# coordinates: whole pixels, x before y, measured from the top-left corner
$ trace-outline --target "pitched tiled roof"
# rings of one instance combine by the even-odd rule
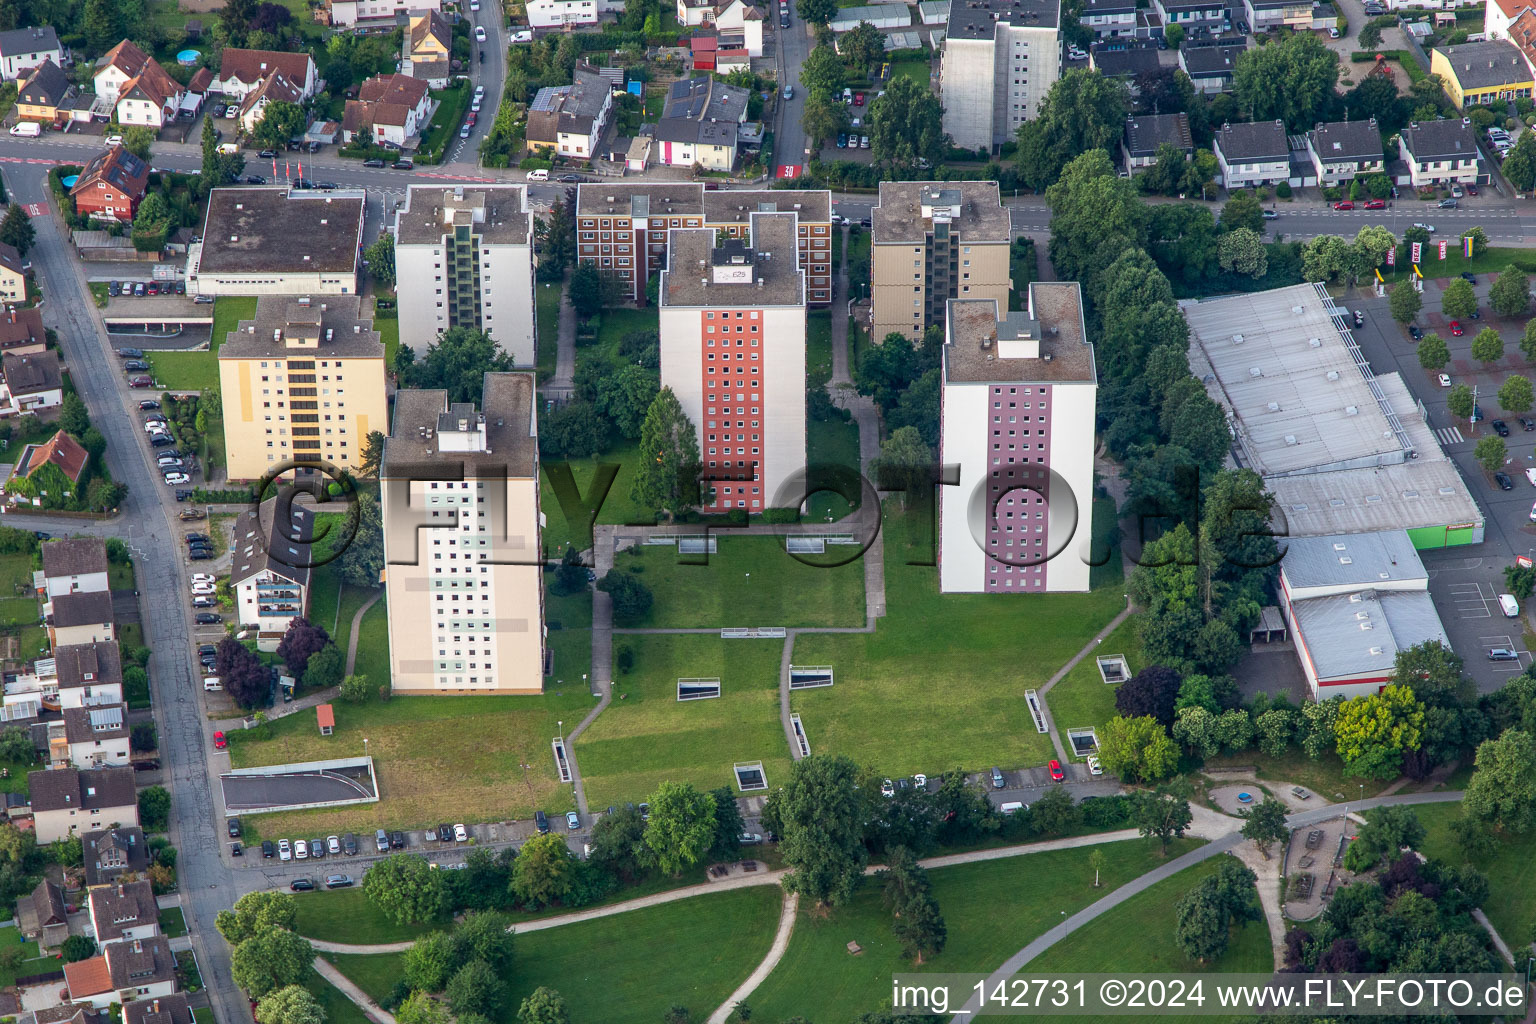
[[[75,808],[95,809],[137,806],[134,770],[126,765],[83,771],[73,767],[27,773],[33,812]]]
[[[1514,44],[1505,40],[1494,39],[1438,48],[1462,89],[1483,89],[1529,81],[1533,78],[1531,70]]]
[[[205,94],[211,85],[214,77],[211,71],[206,66],[198,69],[189,81],[187,87],[187,91],[193,94],[200,95]]]
[[[136,76],[151,58],[129,40],[124,39],[95,62],[98,71],[108,66],[116,67],[129,77]]]
[[[50,622],[56,627],[66,627],[101,624],[113,621],[112,597],[109,592],[77,592],[55,596],[49,603],[51,608]]]
[[[122,673],[120,649],[116,642],[97,642],[99,643],[66,645],[57,648],[54,655],[58,684],[61,689],[89,686],[101,686],[122,683]]]
[[[247,115],[261,100],[289,102],[297,104],[303,100],[303,88],[296,84],[280,71],[265,77],[259,86],[248,94],[241,107],[241,116]]]
[[[78,483],[90,455],[73,437],[60,430],[47,442],[42,445],[28,445],[14,472],[28,477],[44,464],[50,462],[59,467],[72,482]]]
[[[23,104],[48,107],[55,107],[65,98],[71,87],[68,78],[59,66],[51,58],[36,67],[19,87],[19,102]]]
[[[1283,124],[1277,120],[1251,123],[1226,124],[1217,132],[1215,142],[1228,162],[1240,162],[1287,159],[1289,153],[1288,138]]]
[[[428,93],[428,85],[424,82],[406,75],[396,73],[388,75],[375,76],[362,83],[359,89],[358,99],[362,101],[377,101],[400,104],[410,107],[416,107]]]
[[[71,998],[78,1000],[108,992],[113,988],[110,971],[104,956],[99,955],[88,959],[64,965],[65,979]]]
[[[48,541],[41,545],[41,557],[45,577],[57,577],[108,572],[108,560],[103,539],[83,537]],[[7,360],[22,357],[5,356]],[[9,381],[9,364],[7,363],[7,377]]]
[[[14,246],[4,243],[0,243],[0,266],[17,274],[25,274],[22,257],[19,252]]]
[[[0,57],[60,50],[60,45],[55,29],[51,26],[18,28],[10,31],[0,32]]]
[[[1478,151],[1472,130],[1459,119],[1442,119],[1433,121],[1415,122],[1400,132],[1401,146],[1416,160],[1421,162],[1454,158],[1476,158]]]
[[[94,706],[67,708],[63,709],[66,740],[70,744],[126,738],[128,733],[126,704],[99,704]]]
[[[410,26],[410,48],[412,53],[419,49],[429,36],[433,37],[446,49],[451,49],[451,29],[444,17],[438,11],[427,11],[423,16],[417,17],[413,16]]]
[[[1167,143],[1186,151],[1194,148],[1188,114],[1180,112],[1172,114],[1133,115],[1127,118],[1125,130],[1125,140],[1128,151],[1135,156],[1154,154],[1160,145]]]
[[[137,999],[124,1004],[122,1008],[124,1024],[193,1024],[193,1014],[186,995],[180,992],[148,999]]]
[[[113,942],[105,946],[104,953],[107,961],[112,987],[119,989],[142,987],[173,979],[175,975],[175,962],[167,939],[159,934],[149,938]]]
[[[119,939],[126,930],[158,922],[158,907],[149,881],[138,881],[93,889],[89,895],[89,908],[98,943],[103,944]]]
[[[31,893],[30,898],[37,916],[37,925],[42,926],[51,926],[67,923],[67,910],[61,887],[45,879]]]
[[[12,307],[0,313],[0,348],[12,347],[45,342],[46,336],[40,309],[33,307],[19,309]]]
[[[148,845],[141,828],[134,826],[86,833],[82,838],[82,845],[87,886],[106,883],[129,871],[142,872],[147,869],[149,861]]]
[[[303,85],[307,80],[312,61],[311,55],[304,53],[234,48],[225,48],[221,58],[219,77],[223,80],[236,80],[248,85],[253,84],[276,72],[280,72],[293,82]]]
[[[182,92],[181,86],[152,58],[146,63],[137,76],[123,86],[119,96],[125,97],[130,96],[137,92],[147,99],[163,107]]]
[[[133,199],[141,198],[146,190],[149,168],[146,162],[130,152],[124,146],[115,145],[94,157],[84,168],[70,194],[79,195],[95,187],[98,182],[106,182]]]
[[[1382,160],[1384,153],[1381,136],[1374,118],[1362,121],[1319,123],[1314,130],[1308,133],[1308,138],[1319,157],[1324,162],[1335,161]]]

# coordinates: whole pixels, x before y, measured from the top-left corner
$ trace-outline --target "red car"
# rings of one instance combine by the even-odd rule
[[[865,94],[861,92],[854,94],[854,106],[860,106],[864,105],[865,99]]]
[[[1461,336],[1464,334],[1464,330],[1459,321],[1454,320],[1450,322],[1450,329],[1453,336]]]
[[[1479,194],[1477,186],[1468,184],[1465,188],[1466,194],[1469,196],[1478,196]]]
[[[214,733],[213,740],[215,749],[223,750],[227,748],[227,739],[224,732],[218,731]]]
[[[1385,200],[1379,199],[1373,199],[1364,202],[1364,209],[1371,210],[1383,209],[1387,206]]]
[[[1354,203],[1351,201],[1342,201],[1334,204],[1333,208],[1337,211],[1345,211],[1354,209]]]
[[[1055,781],[1061,781],[1065,778],[1063,769],[1059,761],[1055,759],[1051,759],[1048,764],[1048,770],[1051,778]]]
[[[148,376],[135,376],[128,379],[128,386],[131,388],[148,388],[153,386],[153,379]]]

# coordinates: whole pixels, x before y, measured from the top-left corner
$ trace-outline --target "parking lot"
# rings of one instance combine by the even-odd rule
[[[1533,656],[1526,646],[1523,634],[1524,617],[1512,619],[1505,616],[1497,598],[1503,592],[1502,567],[1492,559],[1441,552],[1425,552],[1425,561],[1430,573],[1430,592],[1452,647],[1464,658],[1466,670],[1482,692],[1493,692],[1532,664]],[[1516,652],[1517,660],[1490,660],[1487,655],[1492,649],[1506,649]]]

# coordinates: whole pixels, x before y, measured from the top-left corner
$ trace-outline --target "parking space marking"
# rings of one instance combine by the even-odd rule
[[[1450,585],[1447,589],[1449,599],[1456,609],[1459,618],[1464,619],[1493,618],[1489,602],[1496,599],[1490,586],[1486,594],[1481,583],[1460,583]]]

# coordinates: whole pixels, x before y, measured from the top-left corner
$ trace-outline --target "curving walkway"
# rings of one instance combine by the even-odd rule
[[[352,620],[345,666],[344,677],[354,674],[358,643],[358,636],[360,625],[366,612],[386,594],[382,586],[366,603],[357,610]]]
[[[397,1024],[394,1015],[384,1010],[364,992],[331,964],[320,957],[316,957],[312,964],[318,974],[337,988],[340,992],[361,1009],[368,1018],[381,1024]]]
[[[708,1018],[707,1024],[725,1024],[737,1005],[754,992],[778,965],[787,949],[798,913],[798,893],[784,893],[778,929],[770,949],[764,959],[751,974]]]

